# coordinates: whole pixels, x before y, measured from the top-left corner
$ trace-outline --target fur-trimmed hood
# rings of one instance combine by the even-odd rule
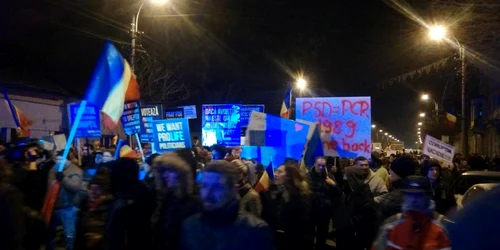
[[[156,186],[157,190],[165,190],[166,184],[163,177],[164,172],[168,170],[176,171],[178,174],[178,181],[186,182],[184,184],[188,186],[188,191],[191,195],[194,185],[193,181],[194,177],[189,164],[181,157],[175,153],[164,153],[158,157],[158,169],[154,170],[155,172],[155,178]]]

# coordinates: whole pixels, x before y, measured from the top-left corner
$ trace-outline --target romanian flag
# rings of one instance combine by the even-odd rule
[[[269,187],[271,183],[271,182],[274,178],[274,169],[271,161],[265,170],[263,174],[255,186],[255,191],[259,193],[267,190]]]
[[[291,93],[292,89],[290,88],[289,88],[286,93],[281,109],[280,115],[282,118],[289,119],[290,117],[290,105],[291,105],[290,101]]]
[[[11,112],[16,125],[18,128],[19,133],[19,137],[29,137],[30,135],[29,127],[33,124],[33,121],[27,118],[25,114],[17,107],[13,104],[9,98],[6,90],[3,91],[4,97],[4,98]]]
[[[86,93],[85,100],[90,103],[98,107],[105,116],[105,123],[109,125],[109,122],[114,125],[118,124],[124,109],[124,103],[131,101],[138,101],[140,98],[139,86],[135,76],[130,66],[110,41],[106,42],[104,50],[97,64]]]

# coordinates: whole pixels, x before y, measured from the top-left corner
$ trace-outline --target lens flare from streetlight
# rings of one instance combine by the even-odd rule
[[[436,25],[438,26],[434,26],[429,29],[429,37],[433,40],[443,40],[446,36],[446,28],[440,25]]]
[[[165,4],[169,2],[169,0],[149,0],[155,5],[161,5]]]
[[[297,88],[300,90],[302,90],[306,88],[307,84],[306,80],[302,78],[299,78],[296,83]]]
[[[430,98],[428,94],[422,94],[421,99],[424,100],[429,100]]]

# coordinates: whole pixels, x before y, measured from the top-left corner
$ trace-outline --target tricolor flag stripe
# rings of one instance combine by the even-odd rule
[[[286,93],[282,105],[280,115],[283,118],[287,118],[287,120],[290,116],[289,112],[290,108],[290,104],[291,88],[289,88]]]
[[[95,105],[112,120],[115,124],[118,123],[123,112],[124,104],[127,101],[134,101],[140,98],[139,88],[137,82],[128,62],[124,59],[116,48],[109,42],[107,42],[103,53],[98,62],[93,76],[90,81],[85,100]]]

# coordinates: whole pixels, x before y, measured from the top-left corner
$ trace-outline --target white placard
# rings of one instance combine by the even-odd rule
[[[452,163],[455,152],[455,148],[453,146],[446,143],[429,135],[426,135],[424,144],[423,149],[423,154],[425,154],[439,161],[441,161],[447,163],[450,165],[454,164]]]

